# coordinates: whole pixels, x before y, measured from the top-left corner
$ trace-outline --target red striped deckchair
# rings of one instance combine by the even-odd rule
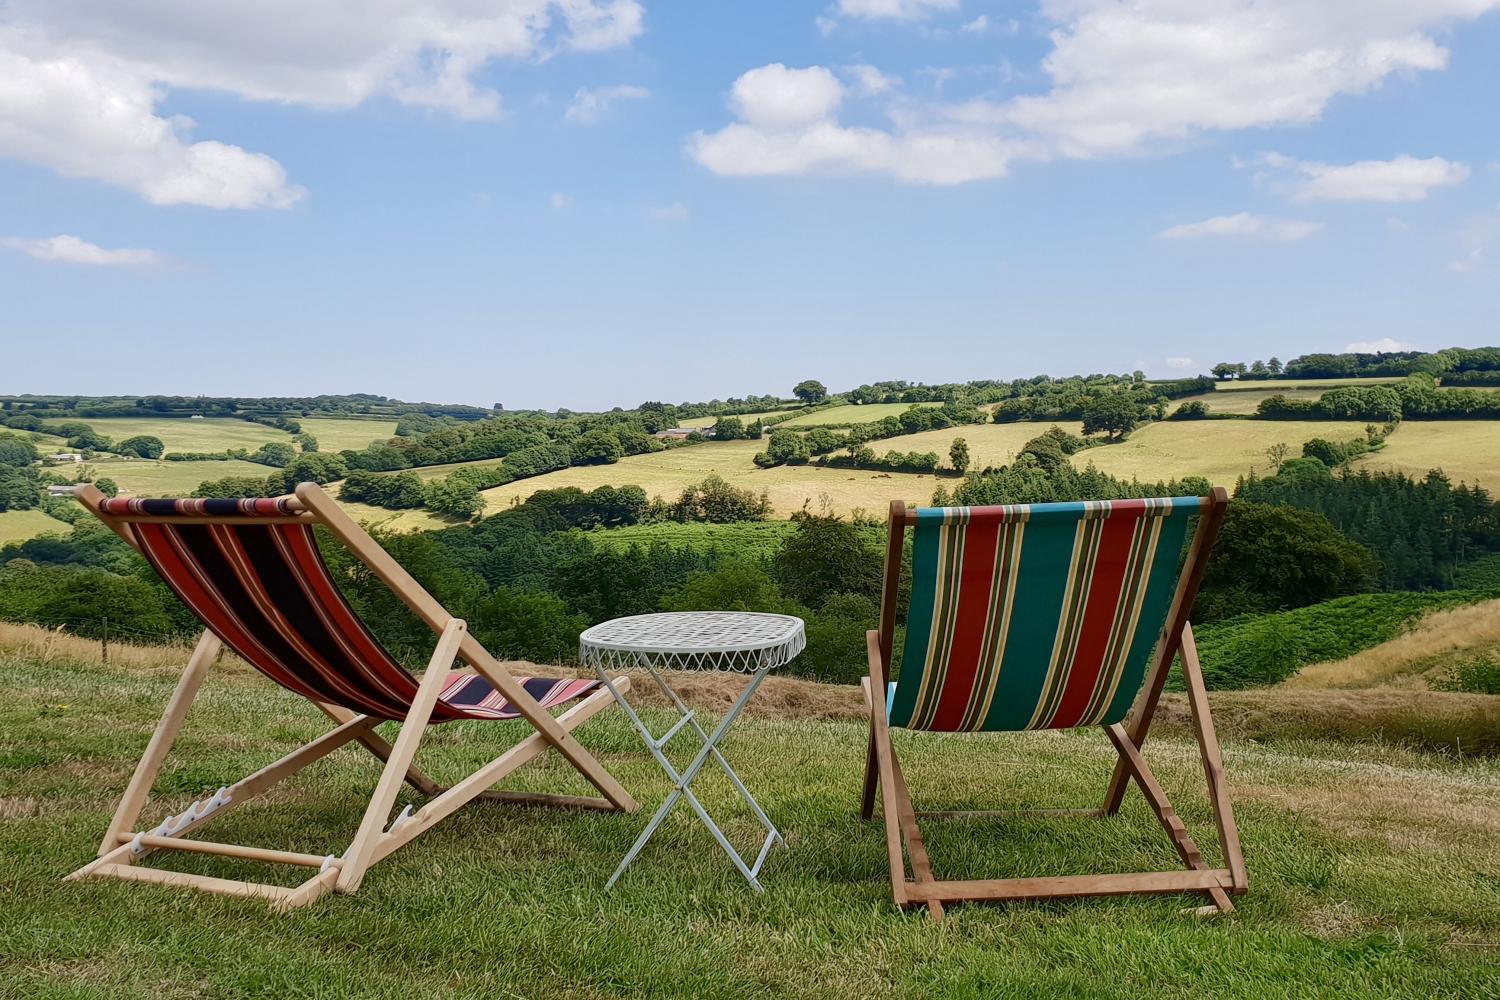
[[[571,734],[573,729],[612,703],[613,695],[597,681],[514,677],[467,632],[465,622],[452,616],[315,484],[303,483],[292,496],[268,499],[208,500],[107,499],[91,485],[74,494],[82,503],[141,553],[180,599],[206,626],[104,836],[96,859],[68,877],[107,876],[264,898],[285,910],[310,903],[327,891],[353,892],[372,865],[474,799],[634,812],[638,804]],[[279,685],[308,699],[337,725],[332,731],[146,831],[134,830],[161,765],[205,676],[224,645]],[[352,741],[360,743],[385,765],[353,840],[342,856],[322,856],[188,839],[185,835]],[[421,679],[412,676],[379,642],[340,594],[319,552],[312,528],[322,524],[437,634],[436,647]],[[413,764],[425,727],[455,720],[525,720],[536,732],[449,789],[439,786]],[[134,865],[149,853],[163,848],[312,867],[317,872],[296,888],[230,880]],[[491,790],[491,786],[550,747],[554,747],[604,796],[596,798]],[[419,808],[410,805],[386,828],[403,780],[429,799]],[[403,723],[393,744],[374,731],[387,719]],[[547,710],[576,701],[558,717]],[[451,672],[456,658],[472,672]]]
[[[1230,896],[1247,890],[1245,869],[1188,616],[1228,502],[1224,489],[1214,489],[1211,496],[1004,506],[906,509],[900,501],[892,503],[880,628],[867,633],[870,677],[863,684],[871,725],[861,817],[872,818],[877,790],[881,794],[894,900],[901,908],[923,905],[938,919],[946,902],[1204,891],[1212,901],[1201,912],[1232,911]],[[940,732],[1003,732],[1102,726],[1119,755],[1101,809],[1060,811],[1072,815],[1113,816],[1134,778],[1186,866],[1180,871],[958,881],[935,880],[890,732],[893,727]],[[1225,866],[1208,866],[1140,753],[1171,664],[1179,652]],[[898,585],[906,527],[913,527],[911,590],[897,680],[887,683],[892,673]]]

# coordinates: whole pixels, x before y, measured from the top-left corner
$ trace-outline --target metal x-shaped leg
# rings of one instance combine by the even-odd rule
[[[601,663],[596,668],[600,677],[645,741],[659,765],[673,782],[673,790],[656,812],[607,883],[605,888],[611,888],[638,855],[665,818],[680,801],[686,800],[750,884],[758,891],[764,891],[757,875],[772,845],[785,841],[717,747],[769,670],[769,666],[756,670],[742,693],[711,734],[698,724],[695,715],[657,672],[647,656],[637,656],[637,662],[653,679],[679,712],[680,718],[659,738],[654,736],[612,681]],[[691,784],[711,756],[768,832],[753,864],[747,864],[691,790]],[[665,745],[685,727],[691,727],[703,744],[685,770],[679,773],[663,751]]]

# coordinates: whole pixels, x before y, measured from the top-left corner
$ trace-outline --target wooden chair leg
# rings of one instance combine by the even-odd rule
[[[1244,893],[1248,888],[1248,880],[1237,826],[1224,775],[1221,753],[1210,711],[1193,633],[1189,624],[1184,630],[1181,653],[1186,690],[1221,846],[1226,867],[1230,870],[1235,893]]]
[[[892,749],[891,758],[891,778],[895,786],[894,790],[897,807],[897,817],[917,888],[922,888],[936,882],[912,805],[909,792],[899,760]],[[928,898],[927,903],[932,920],[940,920],[944,915],[944,905],[938,898]]]
[[[213,633],[204,629],[178,683],[117,807],[97,852],[99,858],[119,848],[119,834],[134,828],[165,758],[176,738],[207,671],[220,651],[221,642]]]
[[[391,810],[448,676],[467,627],[462,619],[452,619],[442,632],[373,794],[354,839],[343,857],[335,889],[342,893],[353,892],[358,888],[369,865],[376,842],[383,832]]]
[[[871,737],[874,744],[886,834],[886,839],[893,898],[897,906],[904,909],[907,905],[905,865],[894,774],[893,755],[886,718],[884,701],[871,697]],[[877,634],[872,630],[868,635],[872,690],[883,686]]]

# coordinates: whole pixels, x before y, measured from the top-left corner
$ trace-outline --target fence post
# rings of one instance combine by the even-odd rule
[[[106,615],[102,621],[101,646],[102,665],[107,666],[109,661],[108,632],[108,618]]]

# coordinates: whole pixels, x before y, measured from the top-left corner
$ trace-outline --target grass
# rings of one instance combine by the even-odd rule
[[[71,531],[71,525],[53,518],[38,510],[8,510],[0,513],[0,545],[14,541],[23,541],[50,532],[66,534]]]
[[[87,418],[84,422],[100,433],[109,436],[116,442],[138,435],[152,435],[161,439],[167,452],[221,452],[233,447],[243,447],[253,451],[262,444],[273,441],[291,443],[291,437],[283,431],[265,425],[229,418]]]
[[[1247,415],[1254,414],[1261,401],[1277,394],[1293,400],[1317,400],[1328,390],[1322,388],[1310,389],[1252,389],[1245,385],[1233,390],[1227,389],[1196,394],[1179,398],[1170,404],[1169,410],[1173,410],[1189,400],[1203,402],[1208,406],[1211,413]]]
[[[1478,482],[1492,488],[1500,485],[1500,421],[1491,420],[1415,421],[1402,421],[1398,430],[1388,438],[1384,449],[1361,461],[1360,466],[1394,468],[1418,478],[1424,477],[1429,469],[1440,468],[1454,481]]]
[[[1223,392],[1294,389],[1315,389],[1324,390],[1353,385],[1365,385],[1402,382],[1405,378],[1401,376],[1383,376],[1381,377],[1362,377],[1327,379],[1278,379],[1239,381],[1226,381],[1216,383],[1216,391]]]
[[[684,417],[677,422],[677,426],[691,428],[710,427],[720,418],[719,414],[695,417]],[[750,414],[739,414],[738,417],[747,424],[757,419],[772,417],[791,412],[801,407],[790,406],[782,409]]]
[[[776,426],[783,428],[820,425],[841,426],[877,421],[887,416],[898,416],[912,406],[936,406],[941,404],[934,402],[913,403],[846,404],[816,411],[788,420]]]
[[[816,511],[826,505],[831,510],[846,513],[855,510],[881,512],[892,497],[927,504],[939,480],[930,475],[819,468],[813,465],[760,469],[753,465],[752,456],[764,448],[764,441],[707,442],[645,455],[629,456],[612,465],[573,467],[537,477],[520,480],[483,492],[489,513],[497,512],[516,498],[524,499],[537,490],[573,486],[587,490],[603,485],[639,485],[650,495],[673,499],[687,486],[716,473],[735,486],[768,493],[777,514],[785,518],[807,504]]]
[[[319,450],[329,452],[345,450],[361,450],[371,443],[388,439],[395,435],[396,421],[387,419],[323,418],[297,417],[297,421],[303,431],[310,433],[317,439]]]
[[[633,545],[648,546],[658,542],[675,547],[685,547],[700,551],[716,551],[748,558],[764,558],[773,555],[795,530],[795,524],[788,520],[771,520],[758,522],[740,522],[725,524],[662,522],[591,531],[585,536],[598,547],[612,551],[621,551]],[[884,525],[869,525],[863,529],[871,545],[880,550],[885,544],[886,529]]]
[[[1500,820],[1500,762],[1322,742],[1270,747],[1231,741],[1224,752],[1253,885],[1234,916],[1206,921],[1180,914],[1192,897],[1125,898],[1052,904],[954,906],[943,924],[894,910],[889,898],[882,827],[854,816],[866,734],[858,722],[746,717],[725,746],[790,842],[766,861],[764,895],[750,892],[685,809],[674,814],[614,892],[601,887],[646,818],[471,806],[374,868],[359,892],[280,917],[259,903],[110,881],[59,882],[87,858],[175,680],[170,657],[117,653],[108,669],[62,646],[0,655],[0,839],[6,919],[0,962],[7,995],[33,997],[553,997],[1190,997],[1494,996],[1500,988],[1494,945],[1500,919],[1492,836]],[[1068,805],[1097,802],[1113,753],[1097,732],[954,738],[902,732],[896,737],[919,808]],[[1174,867],[1176,858],[1141,798],[1133,793],[1112,822],[1021,817],[927,822],[927,844],[940,878]],[[313,710],[231,662],[212,674],[159,783],[149,822],[324,730]],[[316,853],[339,852],[354,829],[376,773],[363,753],[347,747],[268,796],[226,817],[208,836]],[[617,711],[585,725],[579,736],[649,808],[666,796],[668,785]],[[1146,753],[1212,863],[1216,856],[1195,746],[1163,734]],[[518,725],[458,723],[433,732],[424,764],[449,781],[522,735]],[[755,827],[724,781],[694,786],[742,846]],[[266,868],[176,854],[178,868],[229,877],[266,877]],[[550,756],[516,785],[575,792],[577,782]],[[660,729],[668,716],[648,707],[646,717]]]
[[[1391,640],[1344,658],[1310,665],[1286,681],[1285,686],[1302,689],[1344,689],[1383,686],[1423,689],[1444,685],[1449,679],[1454,662],[1466,658],[1467,654],[1500,650],[1500,599],[1467,606],[1431,612],[1409,631]]]
[[[114,479],[124,493],[137,496],[188,496],[200,483],[232,476],[265,478],[274,470],[267,466],[240,460],[177,462],[99,457],[90,461],[97,477]]]
[[[1133,432],[1123,443],[1088,449],[1073,456],[1074,465],[1092,463],[1103,471],[1125,479],[1152,481],[1193,475],[1204,476],[1214,484],[1232,487],[1237,478],[1255,468],[1265,475],[1271,466],[1264,451],[1277,442],[1288,444],[1293,455],[1299,455],[1301,444],[1315,436],[1339,440],[1363,435],[1365,423],[1350,421],[1168,421],[1149,424]],[[1408,430],[1405,425],[1389,440],[1393,442]]]

